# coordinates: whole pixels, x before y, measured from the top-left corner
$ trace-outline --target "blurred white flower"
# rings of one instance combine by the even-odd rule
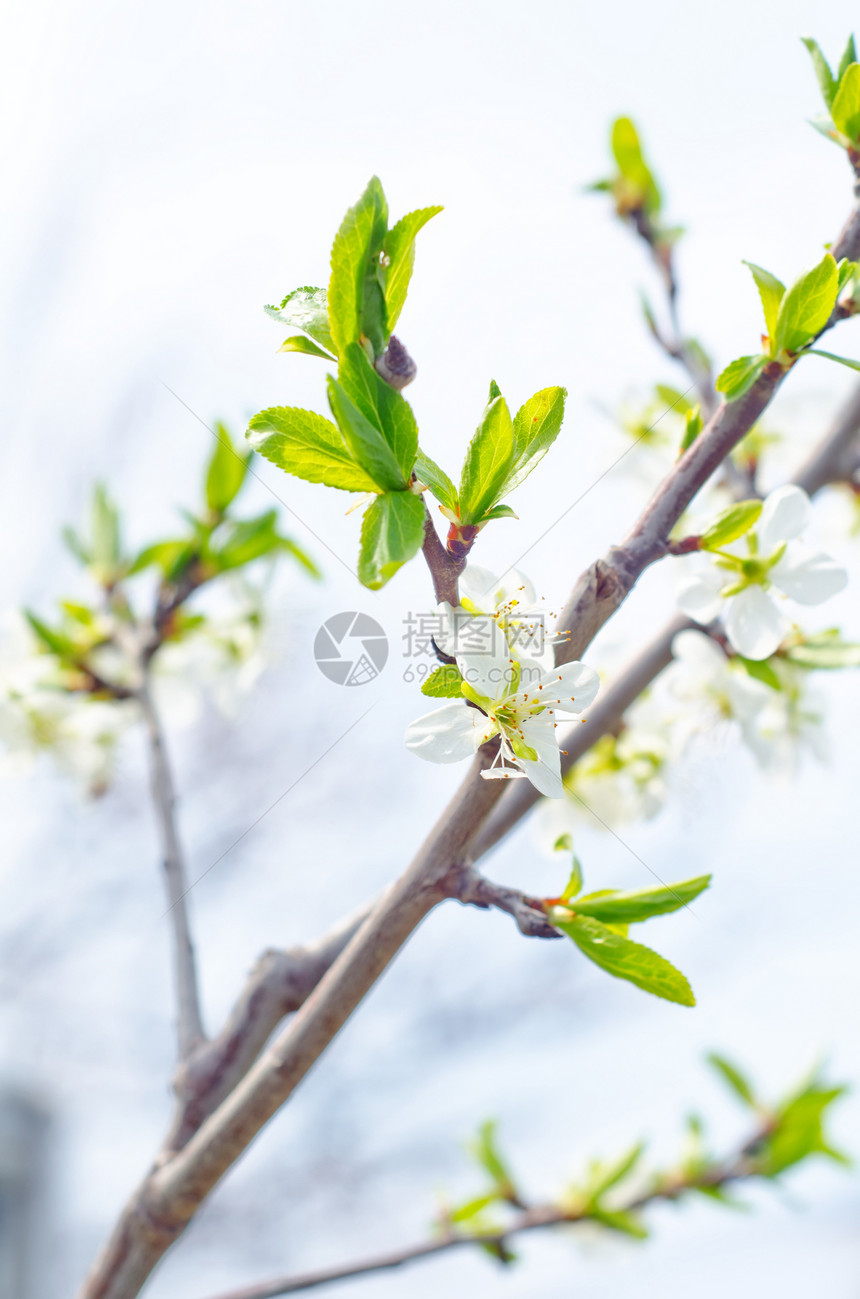
[[[774,654],[791,624],[774,597],[774,592],[805,605],[819,604],[845,588],[848,573],[825,553],[809,551],[794,542],[808,522],[810,511],[809,497],[799,487],[785,486],[767,495],[758,522],[738,543],[712,552],[714,558],[684,584],[677,599],[682,610],[700,623],[707,623],[722,615],[728,640],[739,654],[756,661]]]
[[[766,707],[773,692],[770,687],[750,676],[741,663],[729,658],[715,641],[705,633],[690,629],[679,633],[673,640],[673,662],[663,675],[663,689],[684,705],[676,720],[679,747],[683,748],[694,734],[712,730],[721,723],[735,723],[746,740],[751,733],[756,716]]]
[[[829,758],[829,747],[825,727],[825,706],[823,697],[809,686],[809,673],[781,659],[773,665],[782,685],[780,690],[769,689],[766,706],[757,716],[745,739],[762,767],[772,773],[783,776],[794,776],[797,772],[803,752],[808,751],[821,763]]]
[[[525,575],[514,569],[497,578],[490,570],[468,563],[459,580],[460,605],[456,609],[444,601],[437,608],[440,632],[436,638],[439,649],[451,656],[468,651],[470,642],[480,635],[482,621],[487,620],[485,634],[495,628],[503,634],[511,654],[516,658],[539,663],[546,670],[552,669],[554,659],[553,647],[560,638],[550,633],[549,624],[556,617],[543,600],[538,600],[533,585]]]

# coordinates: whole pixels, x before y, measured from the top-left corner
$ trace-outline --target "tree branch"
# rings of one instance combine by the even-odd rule
[[[517,1214],[506,1228],[495,1232],[457,1233],[449,1228],[448,1233],[438,1238],[373,1256],[361,1261],[280,1278],[219,1294],[212,1299],[273,1299],[377,1272],[394,1269],[435,1255],[466,1247],[490,1249],[502,1255],[512,1237],[536,1230],[601,1221],[600,1216],[587,1205],[566,1209],[552,1203],[527,1208]],[[704,1191],[712,1193],[739,1181],[761,1175],[754,1152],[769,1134],[768,1126],[762,1126],[729,1160],[709,1163],[696,1174],[690,1173],[667,1179],[659,1179],[646,1191],[613,1208],[613,1212],[634,1215],[660,1201],[675,1201],[687,1194]]]
[[[431,577],[437,603],[448,602],[453,609],[459,605],[458,581],[466,563],[466,555],[459,558],[454,557],[443,544],[438,535],[429,510],[425,502],[424,540],[422,548]]]
[[[494,757],[494,740],[478,753],[463,784],[404,874],[385,892],[368,917],[294,1017],[232,1091],[177,1154],[146,1178],[124,1211],[114,1233],[98,1257],[81,1293],[81,1299],[133,1299],[167,1249],[178,1239],[206,1196],[290,1095],[429,911],[446,896],[444,881],[452,863],[468,860],[470,846],[499,801],[505,782],[485,781],[480,775]],[[721,405],[686,453],[677,461],[622,544],[591,566],[580,578],[558,624],[570,634],[555,650],[558,664],[580,658],[598,631],[626,598],[644,569],[667,553],[669,534],[695,495],[760,416],[780,386],[786,372],[771,362],[748,392],[736,401]],[[860,246],[860,209],[858,205],[833,249],[834,257],[854,256]]]
[[[174,962],[178,1009],[178,1044],[180,1061],[186,1060],[204,1038],[195,961],[186,902],[188,887],[184,862],[175,819],[175,797],[164,737],[148,680],[146,676],[137,694],[148,736],[151,788],[161,843],[166,891],[169,907],[168,913],[173,932]]]
[[[541,900],[527,895],[518,890],[498,884],[484,877],[470,865],[465,863],[450,867],[445,881],[447,896],[462,903],[484,909],[498,909],[513,917],[521,933],[527,936],[545,939],[555,939],[562,936],[559,931],[548,922]]]

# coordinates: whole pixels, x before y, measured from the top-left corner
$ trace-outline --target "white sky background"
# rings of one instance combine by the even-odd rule
[[[837,57],[856,13],[848,3],[686,5],[282,3],[148,5],[7,3],[0,63],[0,135],[7,204],[2,220],[2,607],[74,594],[74,573],[57,540],[59,525],[79,516],[94,475],[110,480],[137,543],[169,528],[174,505],[193,501],[211,435],[162,385],[168,384],[204,422],[221,416],[238,431],[255,409],[282,402],[322,409],[324,365],[275,353],[282,336],[259,308],[299,284],[324,282],[335,226],[374,171],[382,177],[394,215],[436,201],[447,208],[420,236],[416,277],[399,331],[421,368],[410,394],[428,451],[451,470],[482,409],[491,375],[515,405],[546,384],[564,382],[572,394],[562,442],[514,502],[521,519],[484,534],[479,560],[502,571],[625,449],[597,408],[677,377],[656,354],[638,318],[637,287],[657,288],[638,246],[581,187],[607,170],[607,123],[622,111],[635,115],[666,192],[669,214],[689,229],[680,251],[684,317],[722,363],[757,346],[760,307],[742,257],[790,279],[818,256],[850,210],[850,174],[841,154],[804,123],[820,106],[802,35],[812,33]],[[488,1114],[499,1116],[510,1152],[536,1194],[549,1193],[590,1154],[614,1154],[641,1134],[667,1159],[686,1110],[713,1113],[719,1140],[736,1139],[742,1121],[701,1069],[701,1052],[720,1046],[776,1091],[825,1054],[837,1076],[858,1080],[853,778],[859,690],[843,677],[822,684],[832,701],[833,764],[784,787],[764,783],[741,756],[718,751],[686,776],[673,811],[624,837],[664,880],[715,869],[718,884],[696,910],[655,924],[654,943],[690,975],[701,1005],[686,1013],[585,969],[562,944],[527,944],[504,918],[450,910],[433,916],[294,1100],[229,1179],[150,1287],[153,1299],[180,1299],[422,1235],[438,1189],[464,1195],[475,1185],[457,1145]],[[216,1025],[259,950],[300,940],[374,892],[403,865],[460,775],[404,756],[402,726],[423,707],[395,655],[381,680],[353,693],[326,683],[310,660],[315,627],[344,607],[375,613],[395,641],[404,612],[427,607],[427,580],[416,563],[379,595],[369,593],[303,529],[304,518],[350,564],[359,528],[338,494],[294,482],[260,461],[257,471],[298,515],[287,525],[327,569],[319,589],[292,575],[280,585],[275,662],[238,728],[217,720],[173,732],[192,874],[202,871],[371,704],[376,708],[193,892],[209,1022]],[[0,1044],[5,1075],[44,1095],[55,1116],[54,1186],[42,1294],[68,1296],[166,1126],[172,1035],[166,944],[140,755],[131,744],[115,792],[93,807],[52,770],[6,781],[0,799],[6,854],[0,934],[7,955]],[[747,1218],[700,1206],[657,1214],[650,1244],[529,1240],[522,1267],[505,1274],[465,1255],[351,1285],[357,1299],[452,1291],[497,1296],[617,1295],[621,1286],[666,1299],[754,1293],[857,1295],[859,1195],[853,1177],[825,1165],[794,1180],[800,1212],[765,1194]],[[551,600],[624,529],[643,498],[643,479],[617,468],[534,548],[523,565]],[[794,433],[790,461],[825,425],[852,376],[811,359],[790,378],[770,423]],[[650,573],[602,643],[614,659],[665,611],[673,579]],[[546,893],[559,881],[527,826],[491,864],[497,876]],[[592,885],[645,885],[650,877],[621,843],[586,833],[582,851]],[[860,1104],[848,1101],[835,1124],[843,1141],[860,1153]],[[852,593],[821,615],[859,633]],[[821,535],[857,568],[856,543],[840,543],[823,521]],[[849,324],[836,349],[860,355],[860,340]],[[256,484],[247,504],[271,500]]]

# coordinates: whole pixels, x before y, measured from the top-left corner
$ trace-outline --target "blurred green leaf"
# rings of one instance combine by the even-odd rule
[[[469,1146],[471,1154],[492,1179],[497,1195],[504,1199],[513,1200],[517,1198],[514,1182],[510,1171],[499,1150],[497,1140],[497,1122],[488,1119],[480,1127],[476,1138]]]
[[[685,429],[682,439],[680,449],[680,453],[684,453],[693,443],[702,431],[703,423],[699,405],[687,410]]]
[[[97,580],[108,585],[117,580],[121,559],[121,545],[119,512],[109,495],[104,484],[99,483],[94,486],[90,515],[91,523],[91,542],[90,547],[91,567]]]
[[[832,670],[860,666],[860,644],[843,641],[837,628],[807,638],[800,643],[788,646],[784,654],[789,660],[804,668]]]
[[[773,1130],[762,1144],[757,1157],[763,1176],[774,1177],[811,1155],[821,1154],[845,1165],[851,1164],[849,1158],[830,1144],[824,1131],[825,1114],[830,1105],[845,1094],[846,1087],[827,1088],[814,1080],[781,1105],[773,1116]]]
[[[214,428],[216,444],[206,469],[205,484],[205,497],[208,508],[215,515],[222,515],[230,506],[242,487],[251,457],[251,452],[240,452],[235,449],[229,432],[223,423],[217,422]]]
[[[813,354],[838,363],[856,371],[860,371],[860,362],[833,354],[816,348],[807,348],[805,354]]]
[[[710,1052],[706,1057],[709,1064],[719,1073],[723,1080],[741,1101],[753,1109],[758,1109],[759,1105],[750,1082],[734,1064],[723,1056],[715,1052]]]
[[[167,580],[172,581],[187,565],[193,559],[195,552],[193,545],[185,538],[154,543],[142,549],[134,559],[127,571],[127,576],[132,576],[152,566],[158,567]]]
[[[288,473],[305,480],[352,492],[365,492],[378,490],[373,478],[356,462],[336,425],[316,413],[289,407],[276,407],[259,412],[251,421],[246,436],[253,449]]]
[[[358,574],[363,585],[375,590],[385,585],[399,568],[416,554],[423,542],[425,511],[422,499],[409,491],[385,492],[376,498],[365,513],[362,526]]]
[[[643,990],[669,1001],[686,1006],[694,1006],[695,999],[687,979],[669,962],[651,949],[627,939],[596,919],[583,915],[568,922],[551,921],[555,926],[572,938],[584,955],[611,975],[629,981]]]
[[[619,198],[619,205],[630,209],[640,207],[653,214],[657,213],[661,206],[661,196],[655,180],[644,159],[638,134],[632,121],[625,116],[614,121],[611,134],[611,148],[624,185],[624,193]]]
[[[824,101],[828,109],[830,109],[836,92],[837,84],[829,65],[818,44],[814,39],[806,37],[801,39],[811,55],[815,72]]]
[[[628,1210],[612,1210],[596,1207],[590,1211],[590,1217],[595,1221],[612,1230],[632,1237],[638,1240],[647,1239],[649,1232],[637,1214]]]
[[[51,628],[28,609],[23,609],[24,616],[41,645],[64,662],[73,661],[78,657],[78,648],[73,640],[65,636],[60,632]]]
[[[762,500],[750,499],[729,507],[719,514],[713,524],[701,535],[701,548],[707,550],[717,550],[737,539],[752,528],[760,516],[762,508]]]
[[[841,82],[849,66],[854,63],[857,63],[857,55],[853,33],[849,37],[840,60],[836,76],[837,82]]]
[[[318,346],[311,340],[302,335],[288,337],[278,350],[282,352],[294,352],[312,356],[333,362],[336,358],[332,355]]]
[[[736,661],[741,664],[749,676],[760,681],[776,691],[782,691],[782,683],[777,673],[771,664],[766,660],[751,660],[736,654]]]

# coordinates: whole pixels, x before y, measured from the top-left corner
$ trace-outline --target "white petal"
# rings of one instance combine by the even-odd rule
[[[810,512],[809,496],[799,487],[788,485],[771,492],[766,498],[755,530],[759,541],[759,551],[764,557],[772,554],[782,542],[796,538],[808,523]]]
[[[810,552],[799,546],[791,546],[769,574],[774,584],[789,597],[802,604],[813,605],[823,602],[843,589],[848,581],[848,573],[829,556],[821,552]]]
[[[725,620],[727,637],[736,651],[745,657],[755,660],[767,659],[778,647],[789,625],[770,597],[761,586],[755,585],[746,588],[737,595],[728,599]]]
[[[492,727],[492,722],[476,709],[455,701],[440,708],[412,722],[407,728],[405,737],[406,747],[426,760],[438,763],[456,762],[472,756],[486,737],[485,732]]]
[[[463,679],[480,695],[491,700],[501,700],[509,693],[516,675],[511,655],[504,637],[499,633],[494,639],[493,647],[486,652],[468,653],[459,653],[455,656]]]
[[[469,562],[459,579],[459,591],[461,600],[467,600],[474,605],[476,609],[486,612],[492,612],[496,606],[492,596],[494,590],[499,583],[499,579],[489,570]]]
[[[727,664],[726,655],[706,633],[688,629],[677,634],[674,638],[672,644],[673,657],[685,666],[708,678],[723,671]]]
[[[517,762],[535,788],[546,797],[561,798],[564,793],[560,767],[560,754],[551,715],[547,713],[535,718],[529,719],[522,724],[522,732],[526,743],[538,753],[538,761],[516,758]]]
[[[563,713],[578,714],[590,705],[596,696],[599,688],[599,677],[595,671],[583,663],[577,661],[562,666],[543,676],[539,693],[540,702]]]
[[[708,623],[720,615],[722,608],[722,598],[719,593],[723,583],[722,579],[715,569],[687,579],[680,588],[677,599],[678,605],[682,612],[701,623]]]

